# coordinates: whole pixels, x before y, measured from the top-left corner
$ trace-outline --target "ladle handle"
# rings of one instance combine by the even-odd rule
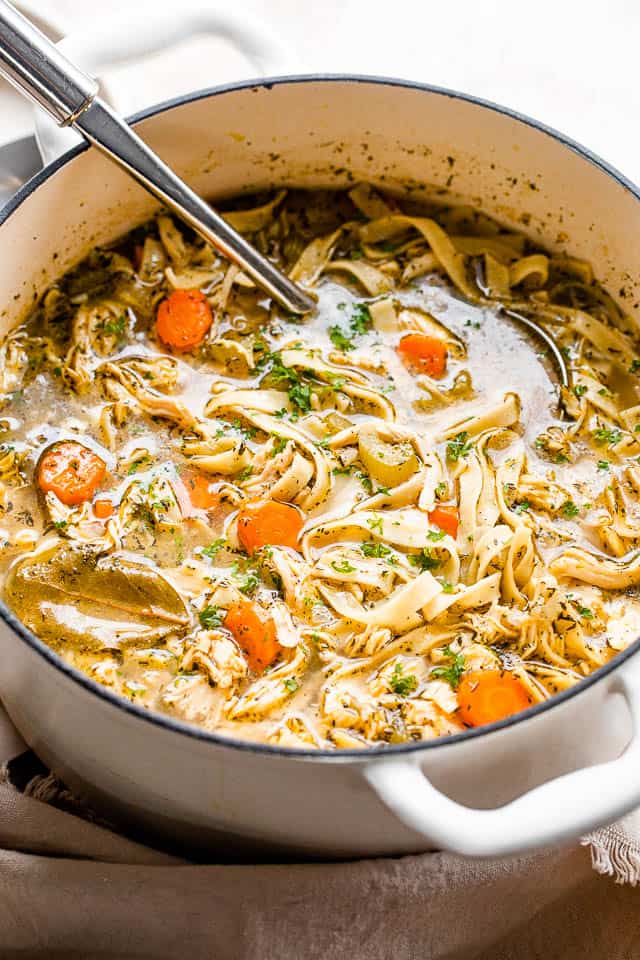
[[[13,85],[46,111],[61,126],[68,125],[91,103],[98,93],[98,83],[75,66],[31,23],[10,4],[4,0],[0,0],[0,63],[4,74]]]
[[[273,264],[264,257],[177,176],[141,139],[128,125],[97,96],[98,84],[77,68],[39,31],[4,0],[0,0],[0,69],[14,85],[46,110],[59,125],[72,125],[102,152],[124,169],[226,257],[241,268],[254,282],[288,310],[297,314],[309,312],[316,306],[312,299]]]

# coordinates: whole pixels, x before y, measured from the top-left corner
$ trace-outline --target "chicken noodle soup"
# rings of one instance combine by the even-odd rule
[[[352,748],[433,738],[502,719],[575,684],[635,639],[640,621],[640,391],[636,326],[594,280],[589,264],[566,255],[550,255],[468,207],[394,199],[361,184],[346,192],[287,192],[237,200],[224,215],[258,247],[317,296],[317,310],[305,320],[287,315],[203,242],[163,213],[108,249],[99,249],[47,291],[30,317],[2,343],[0,483],[3,596],[23,622],[68,662],[124,698],[210,730],[284,746]],[[519,329],[503,307],[536,321],[556,339],[573,381],[561,392],[546,344]]]

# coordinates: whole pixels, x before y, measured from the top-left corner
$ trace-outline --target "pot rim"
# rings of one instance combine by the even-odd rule
[[[114,693],[67,663],[26,627],[0,598],[0,617],[11,630],[54,668],[107,703],[153,725],[158,725],[172,732],[225,747],[284,758],[337,762],[351,760],[367,761],[383,755],[406,755],[452,745],[460,741],[486,737],[539,715],[578,695],[614,671],[640,650],[640,637],[606,664],[573,686],[526,710],[489,725],[426,741],[343,750],[283,747],[225,736],[176,719],[159,711],[146,709]],[[503,115],[548,136],[589,162],[615,181],[636,200],[640,202],[640,188],[614,167],[582,145],[555,129],[520,112],[473,95],[425,83],[375,75],[336,73],[311,73],[252,79],[202,89],[167,100],[137,112],[127,119],[134,124],[189,103],[243,90],[307,83],[347,83],[385,86],[414,90],[465,102]],[[0,211],[0,228],[24,201],[60,169],[90,147],[89,143],[81,143],[47,165],[18,190]]]

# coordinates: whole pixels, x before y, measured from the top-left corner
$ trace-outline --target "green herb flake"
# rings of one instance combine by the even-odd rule
[[[603,471],[607,471],[610,469],[610,465],[609,461],[603,460],[599,460],[598,462],[597,460],[597,465],[598,469]]]
[[[446,536],[446,532],[441,530],[430,530],[427,535],[427,540],[434,542],[440,541]]]
[[[209,546],[202,549],[201,554],[210,559],[214,559],[220,550],[227,546],[227,542],[225,538],[218,538],[211,544]]]
[[[623,436],[622,432],[618,429],[598,428],[592,434],[594,441],[599,445],[606,445],[613,446],[617,444],[622,440]]]
[[[568,500],[563,503],[561,508],[564,516],[569,519],[572,519],[579,515],[580,511],[579,507],[572,501]]]
[[[576,384],[573,389],[573,391],[576,397],[579,398],[586,394],[588,389],[587,385],[583,384]]]
[[[437,679],[441,679],[449,683],[453,689],[457,689],[461,678],[465,668],[465,658],[463,654],[454,652],[450,646],[446,646],[443,651],[444,655],[448,662],[446,665],[437,666],[431,670],[430,676]]]
[[[468,442],[468,433],[464,431],[455,436],[455,438],[447,443],[446,450],[447,459],[453,462],[457,462],[462,457],[467,457],[472,448],[472,444]]]
[[[383,519],[380,515],[375,515],[367,519],[367,524],[371,530],[380,534],[383,535]]]
[[[344,559],[340,561],[332,561],[331,566],[336,572],[341,573],[352,573],[356,571],[356,567],[351,564],[347,559]]]
[[[393,551],[389,547],[382,543],[376,542],[365,542],[360,545],[361,551],[365,557],[372,558],[384,558],[390,556]]]
[[[300,687],[300,685],[296,678],[290,677],[292,678],[287,678],[284,682],[284,687],[290,694],[294,694]]]
[[[214,629],[222,626],[222,620],[218,606],[211,605],[207,605],[203,610],[199,612],[198,617],[200,624],[206,629]]]
[[[276,434],[272,434],[273,443],[270,455],[272,459],[273,458],[282,452],[283,452],[288,443],[288,439],[284,437],[280,436]]]
[[[413,565],[420,568],[422,572],[430,570],[437,569],[441,564],[440,560],[432,556],[431,548],[424,548],[420,553],[409,555],[409,562]]]
[[[357,335],[361,335],[369,331],[372,326],[372,320],[369,308],[367,304],[357,304],[351,315],[350,323],[353,333]]]
[[[145,455],[140,457],[132,463],[129,467],[127,471],[127,475],[130,476],[134,474],[142,467],[147,464],[151,462],[151,458],[147,455]]]
[[[418,681],[415,675],[410,674],[404,675],[401,663],[397,662],[394,666],[393,670],[389,679],[389,686],[393,693],[405,697],[416,690],[418,685]]]
[[[343,332],[340,326],[335,325],[329,328],[329,336],[334,346],[339,350],[346,352],[354,349],[354,345],[353,340],[349,339]]]

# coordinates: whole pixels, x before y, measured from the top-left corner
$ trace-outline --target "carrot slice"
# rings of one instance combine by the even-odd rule
[[[412,333],[402,338],[397,350],[406,366],[414,368],[434,378],[441,378],[446,371],[447,359],[447,347],[443,340],[420,333]]]
[[[158,336],[164,345],[178,352],[189,351],[200,345],[212,324],[212,312],[204,294],[197,290],[176,289],[158,306],[156,328]]]
[[[282,649],[276,638],[275,624],[269,614],[261,608],[247,600],[240,600],[229,608],[224,620],[224,625],[233,635],[235,640],[245,653],[250,667],[254,672],[261,672],[275,660]]]
[[[458,509],[454,506],[445,505],[437,507],[428,514],[429,521],[454,538],[457,537],[459,518]]]
[[[527,690],[519,679],[510,673],[494,669],[472,671],[463,677],[457,690],[460,716],[465,723],[472,726],[479,726],[492,723],[526,709],[532,702]]]
[[[96,499],[93,504],[93,512],[97,519],[107,519],[114,513],[114,505],[112,501],[108,499]]]
[[[209,510],[219,505],[220,500],[219,495],[210,489],[211,485],[211,479],[201,474],[189,474],[182,471],[181,476],[182,482],[188,494],[190,502],[193,508],[200,510]]]
[[[266,501],[246,507],[239,513],[237,529],[240,542],[246,552],[250,554],[267,545],[287,546],[297,550],[299,535],[303,525],[303,518],[297,509],[291,505],[275,501]]]
[[[50,446],[41,456],[37,468],[37,483],[43,492],[52,492],[66,505],[76,505],[91,499],[106,473],[106,465],[102,459],[90,449],[75,441],[61,441]]]

